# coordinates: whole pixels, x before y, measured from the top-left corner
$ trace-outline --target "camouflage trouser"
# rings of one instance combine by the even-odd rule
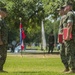
[[[66,41],[67,45],[67,54],[66,52],[67,56],[68,63],[71,69],[75,69],[75,41],[73,39],[69,41]]]
[[[67,45],[65,41],[64,43],[60,45],[60,54],[61,60],[65,67],[66,68],[70,67],[69,66],[68,64],[67,53],[66,54],[67,50],[66,45]]]
[[[0,70],[3,70],[3,66],[5,62],[7,54],[7,52],[6,45],[0,45]]]

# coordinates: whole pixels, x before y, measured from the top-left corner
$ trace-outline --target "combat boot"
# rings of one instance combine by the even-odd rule
[[[71,73],[75,73],[75,69],[73,69],[69,72]]]
[[[3,70],[3,67],[0,67],[0,72],[8,73],[8,72]]]
[[[69,68],[64,68],[66,69],[62,72],[68,72],[69,70]]]

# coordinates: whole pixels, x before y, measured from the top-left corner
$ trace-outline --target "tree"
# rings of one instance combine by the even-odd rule
[[[16,2],[13,0],[9,0],[11,1],[7,0],[8,2],[8,5],[6,2],[7,5],[6,6],[8,10],[8,21],[7,21],[9,25],[9,30],[12,31],[13,31],[14,28],[16,29],[14,31],[18,31],[19,27],[19,17],[23,18],[22,19],[22,23],[24,27],[24,29],[27,35],[28,40],[31,39],[33,39],[33,36],[34,38],[37,33],[40,26],[41,20],[44,14],[42,4],[37,0],[21,0],[23,1],[19,0],[16,0]],[[9,23],[10,21],[10,25]],[[17,37],[16,35],[15,37]],[[19,33],[18,34],[19,36]]]
[[[6,9],[7,9],[8,13],[8,17],[6,18],[9,28],[10,31],[8,32],[13,32],[13,34],[16,38],[15,39],[17,39],[18,38],[19,40],[19,22],[20,24],[19,20],[20,16],[22,18],[22,22],[25,32],[27,36],[27,40],[31,41],[37,39],[37,37],[40,38],[41,36],[41,20],[44,19],[49,16],[52,15],[52,20],[53,18],[56,22],[57,20],[58,14],[57,9],[60,5],[61,6],[68,1],[72,1],[73,3],[74,4],[75,4],[75,0],[15,0],[17,1],[13,0],[1,0],[0,2],[0,6],[4,7],[3,6],[3,4]],[[51,29],[46,29],[48,28],[48,24],[52,22],[46,21],[45,22],[46,31],[47,35]],[[13,40],[14,38],[15,37],[11,37]],[[50,28],[52,24],[53,26],[53,22],[50,26]],[[55,31],[57,32],[57,28]],[[17,33],[17,35],[14,34]],[[56,24],[58,24],[57,22]],[[14,32],[13,30],[14,28]],[[39,36],[36,36],[37,35]]]

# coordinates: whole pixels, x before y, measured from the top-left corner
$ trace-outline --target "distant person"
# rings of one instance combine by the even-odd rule
[[[11,52],[14,52],[16,45],[16,41],[14,39],[12,42],[12,48]]]
[[[49,48],[48,53],[53,53],[54,45],[54,38],[53,29],[50,33],[49,38]]]
[[[58,52],[60,49],[60,43],[58,43],[57,46]]]

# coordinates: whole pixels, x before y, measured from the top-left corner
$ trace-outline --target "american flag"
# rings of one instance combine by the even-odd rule
[[[26,37],[26,36],[23,29],[22,23],[20,21],[20,40],[21,50],[24,50],[24,42],[23,41]]]

